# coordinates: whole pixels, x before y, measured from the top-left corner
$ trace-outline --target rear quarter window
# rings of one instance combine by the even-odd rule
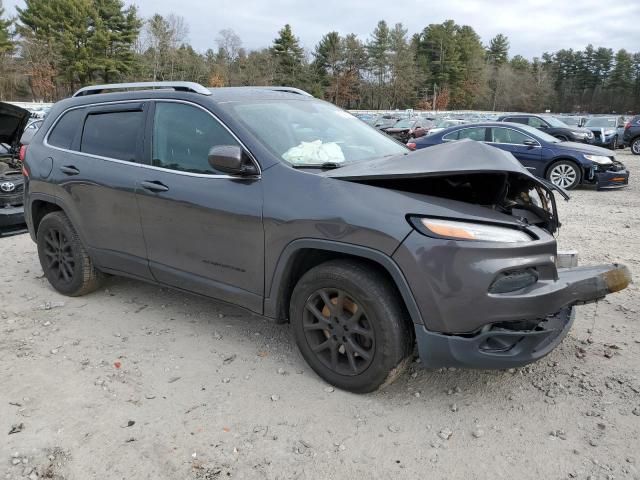
[[[63,114],[54,126],[47,140],[48,144],[57,147],[67,149],[71,149],[76,134],[81,127],[82,119],[84,115],[84,109],[74,109]]]

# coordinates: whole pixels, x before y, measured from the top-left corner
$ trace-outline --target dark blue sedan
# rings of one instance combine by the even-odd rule
[[[628,185],[629,174],[624,164],[616,160],[614,153],[606,149],[581,143],[563,142],[552,136],[532,127],[520,124],[500,122],[486,122],[488,123],[466,124],[452,127],[431,135],[419,138],[407,144],[411,149],[419,149],[447,142],[468,139],[483,142],[511,153],[528,169],[537,176],[545,178],[557,186],[566,189],[572,189],[581,184],[594,184],[600,189],[622,187]]]

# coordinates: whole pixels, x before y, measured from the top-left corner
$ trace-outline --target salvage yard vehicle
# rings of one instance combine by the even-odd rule
[[[416,150],[448,142],[467,139],[483,142],[510,153],[523,164],[525,168],[538,177],[546,179],[558,187],[569,190],[581,184],[596,185],[598,189],[610,189],[628,186],[629,174],[624,164],[616,160],[615,156],[608,150],[595,146],[572,142],[564,142],[535,128],[521,124],[501,122],[488,122],[449,128],[437,134],[423,137],[412,142],[410,147]]]
[[[605,147],[615,151],[618,147],[624,147],[624,141],[623,139],[625,123],[624,118],[620,116],[598,116],[589,118],[585,124],[585,128],[589,129],[594,135],[594,139],[593,144]]]
[[[640,115],[637,115],[629,120],[625,125],[623,137],[623,140],[625,144],[629,145],[631,152],[635,155],[640,155]]]
[[[395,138],[402,143],[406,143],[411,138],[418,138],[428,133],[429,129],[433,126],[434,122],[418,117],[401,119],[391,127],[384,130],[385,133]]]
[[[587,143],[592,143],[594,139],[594,134],[587,128],[570,126],[550,115],[517,114],[501,115],[497,120],[503,122],[509,122],[527,125],[540,130],[562,141],[578,142]]]
[[[292,325],[295,340],[305,360],[320,377],[341,389],[367,393],[394,380],[408,364],[416,343],[423,365],[505,368],[523,365],[545,356],[561,342],[573,323],[573,305],[596,301],[627,286],[631,273],[620,264],[558,269],[555,237],[559,222],[553,191],[507,153],[478,142],[456,142],[414,152],[332,104],[296,93],[247,87],[207,89],[189,81],[89,86],[55,105],[27,147],[24,165],[26,176],[26,218],[46,278],[57,291],[73,297],[97,290],[104,274],[122,275],[215,298]],[[312,130],[316,140],[307,141]]]
[[[7,103],[0,102],[0,234],[20,228],[24,229],[23,189],[24,181],[19,159],[20,151],[20,139],[29,120],[30,115],[29,111]]]

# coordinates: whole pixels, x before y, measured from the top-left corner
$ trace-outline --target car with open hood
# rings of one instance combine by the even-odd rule
[[[20,141],[21,137],[30,117],[29,111],[8,103],[0,102],[0,232],[14,229],[24,225],[23,200],[23,193],[24,181],[19,157],[20,153]]]
[[[487,122],[449,128],[441,132],[414,140],[409,144],[411,148],[417,150],[445,143],[467,139],[482,142],[510,153],[517,159],[533,174],[548,181],[561,188],[569,190],[581,185],[594,185],[599,189],[609,189],[627,187],[629,180],[629,173],[624,164],[616,159],[614,153],[604,148],[577,142],[564,142],[542,131],[527,125],[503,122]]]
[[[557,347],[572,326],[574,305],[596,301],[627,286],[631,273],[621,264],[560,268],[554,234],[560,226],[553,187],[527,171],[511,154],[477,142],[454,142],[415,152],[335,106],[299,92],[250,87],[208,89],[188,81],[89,86],[55,105],[26,148],[26,219],[46,278],[62,294],[77,296],[97,289],[104,274],[122,275],[218,299],[282,322],[289,322],[302,356],[320,377],[346,391],[369,392],[394,380],[410,362],[416,343],[423,366],[457,366],[484,368],[509,368],[535,361]]]

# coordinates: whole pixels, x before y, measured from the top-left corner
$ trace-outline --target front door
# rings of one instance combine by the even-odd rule
[[[154,104],[151,116],[153,123],[147,145],[150,155],[149,166],[136,189],[150,268],[156,281],[240,305],[261,313],[264,288],[264,234],[262,220],[262,186],[259,178],[233,177],[214,170],[208,163],[208,153],[211,147],[219,145],[239,145],[238,141],[210,112],[195,104],[173,101],[159,101]]]
[[[542,160],[542,149],[540,143],[532,137],[512,128],[506,127],[492,127],[489,141],[487,143],[503,150],[511,152],[525,167],[537,176],[544,177],[544,163]]]

